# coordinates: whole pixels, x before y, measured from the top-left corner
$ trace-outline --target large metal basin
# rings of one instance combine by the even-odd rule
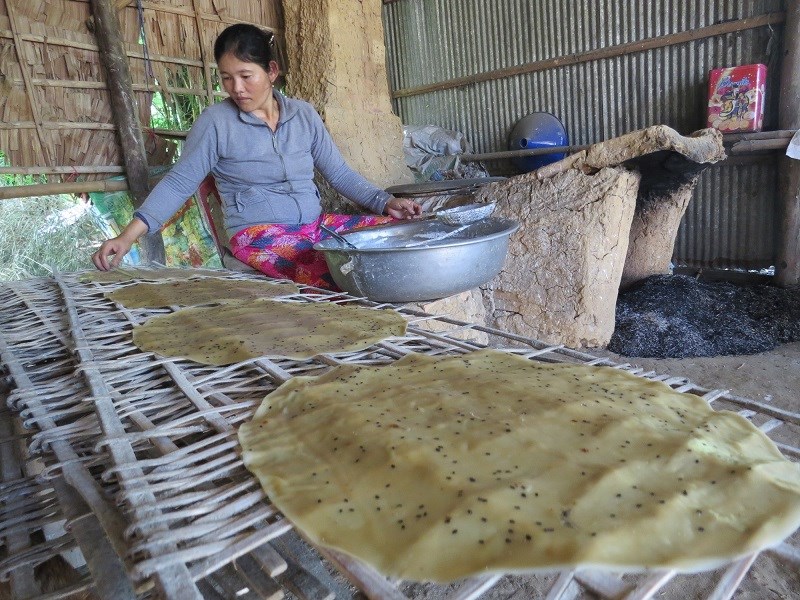
[[[434,300],[474,288],[492,279],[502,268],[508,250],[509,236],[520,227],[516,221],[500,218],[487,218],[469,225],[460,227],[447,225],[435,219],[395,223],[341,233],[345,238],[358,248],[353,249],[332,238],[326,239],[314,245],[314,249],[323,252],[334,282],[344,291],[379,302],[404,302]]]

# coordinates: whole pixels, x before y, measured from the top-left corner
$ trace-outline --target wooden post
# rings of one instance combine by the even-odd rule
[[[100,56],[106,70],[112,110],[118,134],[118,139],[123,157],[128,184],[135,208],[139,208],[151,190],[148,183],[148,167],[145,146],[134,95],[128,60],[116,11],[115,3],[111,0],[90,0],[94,19],[94,32],[100,51]],[[160,233],[141,237],[140,246],[145,260],[165,263],[164,245]]]
[[[779,200],[782,208],[779,214],[782,229],[776,267],[776,281],[779,285],[787,286],[800,284],[800,161],[783,155],[779,159]],[[783,54],[780,85],[779,112],[779,129],[798,129],[800,125],[800,0],[786,0],[786,16],[783,39]]]

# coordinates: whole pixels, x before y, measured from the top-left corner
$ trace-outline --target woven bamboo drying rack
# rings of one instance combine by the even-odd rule
[[[6,553],[0,562],[0,578],[9,579],[15,597],[62,598],[75,591],[90,590],[103,598],[279,598],[285,593],[313,600],[350,594],[351,588],[323,568],[319,555],[370,598],[405,599],[417,589],[407,582],[388,580],[364,565],[336,552],[309,549],[269,500],[240,460],[236,431],[270,391],[293,376],[320,374],[338,364],[389,364],[411,351],[435,355],[463,353],[486,346],[461,338],[472,329],[490,335],[493,346],[539,361],[613,366],[664,383],[679,391],[700,395],[715,407],[736,410],[769,434],[790,460],[800,459],[791,425],[800,426],[800,415],[719,391],[703,389],[680,377],[647,373],[592,355],[401,306],[395,308],[409,320],[408,334],[381,342],[364,351],[318,357],[303,361],[264,357],[221,368],[140,352],[131,341],[131,327],[164,310],[127,310],[106,299],[103,294],[128,283],[81,283],[79,274],[57,274],[53,277],[0,285],[0,356],[6,372],[0,391],[9,408],[0,414],[0,454],[3,481],[0,487],[0,539]],[[542,575],[549,599],[572,599],[591,593],[602,598],[647,599],[680,583],[670,571],[623,576],[587,568]],[[32,576],[33,568],[56,554],[78,547],[88,563],[78,580],[45,595]],[[715,572],[692,576],[708,578],[716,600],[733,596],[757,557],[752,555]],[[502,575],[475,577],[440,590],[441,596],[459,600],[491,597]],[[285,301],[346,303],[385,309],[363,299],[307,288]],[[764,553],[790,571],[800,569],[800,549],[786,542]],[[66,520],[67,530],[41,538],[40,531]],[[220,277],[251,280],[252,275],[220,270]]]

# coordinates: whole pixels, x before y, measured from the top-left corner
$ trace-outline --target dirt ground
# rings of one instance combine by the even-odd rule
[[[601,356],[606,356],[619,363],[626,363],[660,373],[666,373],[677,376],[683,376],[702,387],[729,390],[732,394],[754,400],[768,403],[787,410],[800,411],[800,343],[783,344],[772,351],[752,355],[704,357],[672,359],[631,358],[596,349],[589,352]]]

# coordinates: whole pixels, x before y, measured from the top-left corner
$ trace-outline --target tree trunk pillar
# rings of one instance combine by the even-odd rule
[[[98,43],[101,59],[105,67],[113,117],[124,162],[126,175],[134,207],[139,208],[146,198],[150,190],[148,179],[149,172],[143,134],[140,126],[127,55],[114,2],[110,0],[90,0],[94,19],[94,33]],[[165,263],[164,244],[159,232],[153,235],[143,236],[139,243],[144,260]]]

